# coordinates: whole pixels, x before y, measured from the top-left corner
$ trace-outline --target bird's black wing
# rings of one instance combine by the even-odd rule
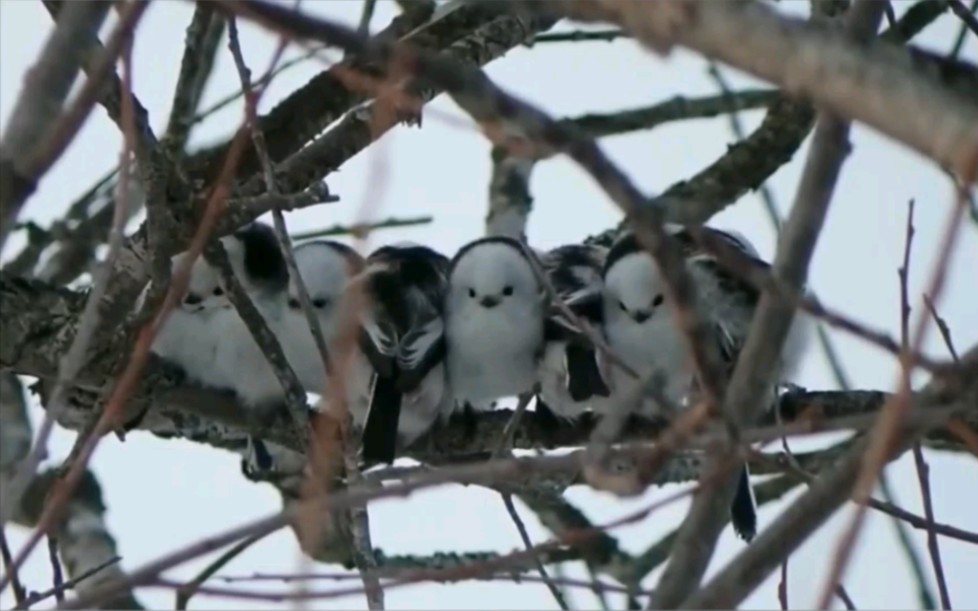
[[[401,340],[397,356],[397,364],[399,372],[399,387],[404,392],[409,392],[417,388],[432,369],[445,359],[447,348],[444,332],[444,324],[441,316],[432,312],[428,319],[415,325]]]

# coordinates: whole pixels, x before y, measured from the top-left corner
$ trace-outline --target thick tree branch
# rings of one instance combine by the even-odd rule
[[[305,85],[292,93],[267,114],[258,119],[258,128],[264,136],[270,158],[274,163],[279,164],[356,106],[369,98],[366,94],[349,88],[340,76],[346,71],[353,70],[374,76],[383,67],[364,58],[354,55],[316,76]],[[396,17],[388,26],[373,38],[379,40],[403,40],[434,51],[443,51],[456,42],[469,38],[474,31],[502,18],[509,9],[500,4],[490,3],[473,6],[457,5],[432,13],[428,7],[419,6]],[[194,154],[188,162],[189,171],[193,177],[207,177],[226,154],[227,144],[222,145]],[[260,171],[260,163],[253,147],[248,147],[237,172],[238,177],[246,177]],[[306,184],[298,189],[292,189],[283,184],[283,190],[301,190]]]
[[[64,102],[76,77],[88,39],[96,34],[111,5],[104,3],[71,3],[69,10],[64,11],[47,41],[37,61],[29,71],[22,90],[8,119],[0,144],[0,246],[1,249],[26,197],[34,190],[36,178],[28,165],[39,141],[43,139],[60,114]]]
[[[652,10],[645,4],[597,0],[555,3],[560,13],[584,21],[609,21],[622,25],[655,53],[667,53],[675,44],[684,46],[781,86],[787,94],[802,97],[847,119],[860,121],[912,148],[962,176],[969,176],[978,159],[978,103],[949,88],[931,74],[914,68],[906,52],[881,43],[856,44],[830,24],[783,16],[761,2],[738,3],[722,2],[661,2]],[[555,9],[554,3],[530,3],[525,6]]]

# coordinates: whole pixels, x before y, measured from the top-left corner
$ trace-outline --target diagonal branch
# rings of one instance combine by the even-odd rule
[[[820,476],[802,496],[786,510],[739,555],[708,582],[704,587],[684,601],[681,608],[733,608],[760,584],[780,563],[783,558],[791,553],[805,541],[849,498],[863,464],[869,440],[864,437],[850,449],[830,471]],[[952,378],[935,378],[913,400],[914,405],[923,409],[951,395],[957,395],[963,403],[978,404],[978,348],[973,348],[962,357],[959,374]],[[887,459],[894,460],[910,447],[914,439],[927,429],[917,426],[903,426]]]
[[[842,163],[848,151],[848,123],[824,113],[819,118],[810,152],[804,168],[796,197],[780,238],[771,273],[790,286],[800,289],[806,282],[808,266],[827,212]],[[748,336],[736,364],[722,410],[742,425],[757,420],[767,407],[766,395],[776,382],[774,372],[795,314],[794,309],[774,293],[765,291],[754,314]],[[723,479],[719,485],[697,494],[677,537],[672,556],[648,608],[673,608],[687,598],[699,584],[706,570],[720,533],[728,518],[728,509],[738,481],[735,474]],[[860,0],[851,6],[846,22],[846,33],[856,39],[864,42],[874,36],[883,14],[884,4],[870,0]],[[728,451],[713,456],[704,472],[704,477],[723,467],[733,458]]]
[[[788,95],[803,97],[843,117],[862,122],[912,148],[963,177],[971,175],[970,169],[978,162],[978,104],[944,85],[934,75],[912,67],[906,52],[881,43],[857,44],[832,25],[784,16],[761,2],[661,2],[651,11],[648,5],[607,0],[523,4],[539,10],[558,7],[561,14],[585,21],[609,21],[624,26],[646,46],[661,55],[679,44],[781,86]]]
[[[194,15],[186,31],[183,56],[177,83],[174,92],[170,115],[164,137],[166,147],[171,158],[178,159],[183,155],[205,87],[213,69],[219,47],[225,28],[225,20],[220,17],[209,4],[198,3],[195,8]]]
[[[28,77],[10,115],[0,143],[0,219],[0,249],[3,246],[23,203],[36,186],[37,175],[31,171],[29,163],[38,143],[54,125],[77,74],[87,39],[96,34],[111,5],[104,3],[72,3],[57,22],[38,59],[28,73]]]

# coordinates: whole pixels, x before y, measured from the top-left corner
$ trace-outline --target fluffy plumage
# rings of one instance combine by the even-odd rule
[[[536,410],[540,417],[555,416],[571,420],[581,415],[590,404],[594,396],[608,396],[609,392],[594,348],[585,338],[566,333],[547,342],[538,370],[540,389]],[[558,295],[576,315],[596,329],[600,329],[602,280],[601,274],[608,249],[599,246],[571,244],[548,251],[541,258],[544,270]],[[562,318],[564,314],[555,307],[554,316]]]
[[[518,242],[506,237],[488,237],[471,242],[458,251],[450,263],[448,292],[446,300],[446,328],[448,375],[449,385],[459,406],[477,409],[489,409],[497,399],[532,391],[537,381],[537,364],[543,350],[546,300],[531,266]]]
[[[227,382],[214,368],[219,337],[213,323],[219,313],[228,309],[231,305],[226,296],[217,271],[210,267],[202,258],[198,258],[191,267],[188,288],[178,304],[170,313],[164,325],[158,333],[151,347],[151,352],[179,366],[190,381],[213,388],[227,388]],[[187,254],[182,253],[172,258],[172,269],[176,269]],[[141,295],[136,307],[140,309],[149,287]]]
[[[603,329],[612,350],[642,376],[656,376],[644,393],[640,392],[639,382],[618,367],[609,366],[612,394],[610,400],[597,402],[594,409],[604,412],[628,397],[637,396],[638,403],[627,406],[643,417],[672,416],[668,408],[683,408],[694,388],[694,371],[686,342],[667,302],[664,281],[653,259],[640,245],[634,235],[626,234],[616,241],[609,252],[604,270]],[[710,254],[701,250],[688,231],[673,226],[670,231],[683,247],[687,268],[697,288],[699,311],[715,331],[714,338],[731,374],[746,337],[760,294],[753,286],[728,271]],[[737,534],[748,540],[753,537],[756,527],[756,514],[745,466],[731,512]],[[797,364],[804,344],[806,320],[802,317],[796,320],[779,369],[779,380]],[[750,242],[738,234],[706,229],[754,259],[754,264],[764,266]]]
[[[451,412],[452,402],[446,390],[444,365],[443,306],[447,278],[448,258],[430,248],[412,243],[402,243],[379,248],[369,256],[365,270],[350,284],[362,290],[364,299],[360,315],[361,328],[347,385],[348,405],[355,423],[363,426],[363,458],[368,461],[392,462],[398,445],[408,445],[424,433],[437,421]]]
[[[281,325],[285,310],[284,296],[288,282],[288,272],[278,240],[270,226],[257,223],[253,223],[222,240],[235,275],[273,332]],[[217,349],[215,367],[219,375],[226,379],[241,401],[251,409],[264,412],[280,404],[284,392],[267,359],[235,309],[229,307],[214,319],[214,327],[220,338]]]
[[[327,240],[314,240],[295,246],[294,251],[296,266],[304,284],[328,349],[338,333],[342,318],[340,305],[348,281],[363,269],[363,259],[351,248],[341,243]],[[263,300],[261,310],[280,344],[287,359],[305,391],[322,395],[327,392],[327,373],[299,299],[296,277],[290,277],[287,292],[276,292],[271,299]],[[259,398],[258,409],[263,410],[284,400],[284,392],[273,371],[256,343],[242,340],[233,347],[255,365],[250,374],[259,376],[252,387],[262,391],[251,395]],[[243,465],[245,475],[282,468],[298,459],[292,451],[276,444],[253,441],[251,451]],[[234,325],[244,325],[238,317]]]

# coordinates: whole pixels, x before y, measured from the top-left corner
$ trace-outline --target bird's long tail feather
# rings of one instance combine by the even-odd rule
[[[402,398],[402,394],[397,387],[396,380],[391,377],[375,376],[374,384],[363,433],[362,442],[362,455],[364,460],[368,462],[375,462],[392,463],[395,457],[397,444],[397,436]]]
[[[755,500],[750,484],[748,466],[745,464],[740,471],[737,489],[730,510],[732,524],[737,535],[743,540],[748,542],[752,540],[756,534],[757,526],[757,517]]]

